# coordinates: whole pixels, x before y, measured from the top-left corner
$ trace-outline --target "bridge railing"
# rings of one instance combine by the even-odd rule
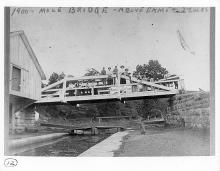
[[[173,88],[167,86],[168,82],[169,84],[173,81],[165,82],[149,82],[145,80],[139,80],[135,78],[134,77],[130,78],[126,76],[116,77],[116,75],[112,75],[110,78],[108,75],[101,75],[97,76],[93,76],[77,77],[66,78],[46,87],[42,90],[42,94],[41,98],[43,99],[48,98],[57,98],[61,100],[62,101],[66,101],[66,98],[72,97],[85,96],[107,96],[114,95],[119,96],[123,94],[129,94],[142,92],[149,93],[155,92],[174,91],[179,89],[175,87]],[[82,85],[75,86],[73,85],[81,81],[82,82],[88,82]],[[125,79],[125,84],[121,84],[119,80],[121,79]],[[173,80],[178,83],[179,80]],[[110,84],[109,80],[111,80]]]

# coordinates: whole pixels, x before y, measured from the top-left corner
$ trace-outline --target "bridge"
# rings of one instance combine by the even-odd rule
[[[72,104],[89,103],[103,101],[120,101],[141,99],[152,98],[161,98],[170,97],[178,94],[180,90],[184,89],[183,80],[178,77],[175,77],[171,79],[165,79],[157,81],[148,81],[144,79],[137,79],[137,78],[119,74],[117,75],[100,75],[94,76],[72,77],[67,77],[42,89],[41,99],[34,103],[39,104],[63,104],[67,103]]]

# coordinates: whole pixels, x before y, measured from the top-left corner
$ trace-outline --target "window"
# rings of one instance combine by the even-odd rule
[[[12,68],[12,77],[11,81],[12,85],[11,83],[11,89],[16,91],[20,91],[21,89],[21,69],[18,68],[14,66]]]

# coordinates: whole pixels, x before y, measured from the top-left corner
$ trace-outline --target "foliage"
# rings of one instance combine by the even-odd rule
[[[41,88],[47,87],[46,86],[46,84],[42,82],[41,83]]]
[[[87,71],[85,75],[86,76],[90,76],[99,75],[100,73],[100,72],[93,68],[89,68],[88,70],[87,68]]]
[[[142,100],[141,111],[140,110],[141,115],[143,118],[147,118],[148,116],[152,116],[154,113],[151,111],[156,110],[161,111],[162,114],[166,112],[167,106],[170,104],[167,101],[167,99],[144,99],[146,100]]]
[[[148,64],[138,65],[136,67],[136,71],[134,71],[133,75],[136,77],[140,77],[141,79],[146,78],[151,79],[149,78],[154,78],[152,79],[156,80],[164,78],[164,75],[168,74],[168,70],[167,72],[166,68],[162,67],[160,63],[159,64],[158,60],[149,60]]]
[[[52,84],[64,78],[65,76],[66,75],[62,72],[61,74],[56,74],[58,73],[53,72],[50,77],[48,81],[48,85]]]
[[[74,77],[74,76],[70,74],[68,75],[66,76],[68,77]]]

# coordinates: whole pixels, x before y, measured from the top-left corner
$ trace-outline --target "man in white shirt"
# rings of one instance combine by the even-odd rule
[[[125,69],[124,65],[121,65],[119,70],[119,74],[122,75],[124,74],[125,70]]]
[[[111,67],[108,67],[108,70],[106,72],[107,75],[111,76],[112,74]]]

